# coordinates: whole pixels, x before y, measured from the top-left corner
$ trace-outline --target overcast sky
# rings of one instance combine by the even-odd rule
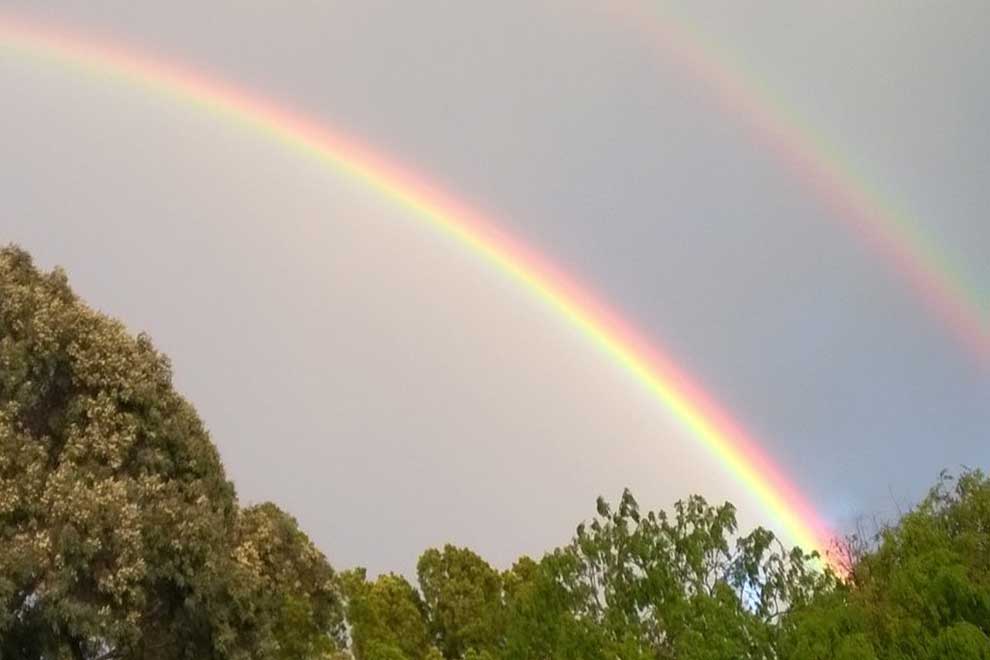
[[[845,229],[802,178],[657,40],[658,25],[688,25],[806,125],[931,240],[986,303],[990,298],[990,62],[985,50],[990,8],[986,2],[662,3],[646,0],[343,2],[0,2],[0,8],[22,10],[39,21],[110,35],[155,54],[212,72],[351,133],[487,215],[588,283],[691,373],[747,428],[829,522],[841,529],[859,514],[888,514],[919,499],[942,467],[990,466],[990,376],[926,308],[895,270]],[[408,571],[423,548],[449,541],[472,546],[498,565],[564,543],[601,493],[614,499],[629,485],[645,506],[660,507],[693,492],[738,503],[745,521],[774,524],[747,492],[635,383],[550,312],[490,267],[425,230],[391,202],[253,132],[148,93],[13,56],[0,49],[0,241],[20,243],[45,267],[64,265],[76,290],[94,306],[148,333],[173,358],[176,384],[201,411],[244,502],[272,499],[295,515],[336,565]]]

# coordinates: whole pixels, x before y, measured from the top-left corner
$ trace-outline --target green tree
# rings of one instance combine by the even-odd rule
[[[479,556],[470,550],[447,545],[442,551],[435,549],[427,550],[419,559],[417,569],[419,581],[426,607],[430,628],[439,648],[448,660],[463,658],[470,649],[476,652],[494,652],[502,633],[503,609],[501,575]]]
[[[344,638],[343,608],[338,579],[324,556],[298,527],[295,520],[270,502],[239,511],[235,534],[234,557],[243,589],[242,598],[257,614],[258,626],[268,626],[267,635],[273,642],[267,657],[293,660],[325,657],[341,646]]]
[[[517,565],[507,579],[510,615],[505,649],[515,658],[523,658],[536,649],[539,657],[648,659],[718,659],[775,658],[776,623],[785,607],[808,599],[819,590],[828,588],[834,576],[816,572],[811,557],[797,549],[785,554],[771,533],[760,528],[732,543],[737,530],[734,508],[728,504],[713,508],[698,496],[676,504],[674,518],[661,511],[642,515],[634,498],[627,490],[615,511],[599,498],[597,516],[587,525],[580,525],[573,543],[546,556],[537,567],[529,563]]]
[[[580,574],[577,557],[571,553],[559,551],[548,554],[539,564],[524,556],[504,575],[506,606],[506,630],[502,656],[508,660],[524,660],[530,658],[558,658],[562,660],[602,660],[609,657],[609,644],[604,626],[588,615],[586,606],[588,594],[576,584],[575,576]]]
[[[865,553],[854,566],[847,585],[831,593],[823,594],[795,611],[785,621],[781,657],[797,660],[823,660],[838,657],[860,660],[905,660],[919,658],[990,659],[990,481],[982,473],[973,471],[954,479],[944,476],[923,502],[894,525],[878,533],[874,549]]]
[[[955,481],[944,476],[920,506],[883,534],[881,546],[856,568],[858,587],[855,595],[871,603],[870,625],[881,647],[906,657],[917,649],[952,648],[960,645],[976,648],[977,642],[965,643],[977,630],[982,636],[983,653],[990,651],[990,538],[990,482],[979,472],[970,472]]]
[[[271,507],[240,512],[216,451],[193,408],[172,389],[170,365],[145,336],[132,338],[121,324],[91,310],[73,295],[61,270],[42,275],[22,250],[0,249],[0,657],[13,659],[222,658],[277,657],[291,611],[298,603],[318,614],[315,625],[334,627],[325,585],[284,589],[276,575],[263,575],[277,564],[260,554],[259,574],[252,574],[236,555],[270,522],[279,528],[277,554],[310,548]],[[293,564],[290,572],[328,574],[313,568],[323,560],[309,554]]]
[[[345,573],[344,580],[347,602],[347,618],[351,628],[352,651],[358,660],[423,660],[431,657],[433,650],[426,620],[425,606],[419,594],[405,578],[393,574],[383,575],[373,582],[368,582],[363,568]]]

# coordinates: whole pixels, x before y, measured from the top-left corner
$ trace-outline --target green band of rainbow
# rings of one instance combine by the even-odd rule
[[[709,398],[655,343],[649,344],[591,291],[486,219],[352,139],[332,131],[322,124],[219,80],[103,41],[91,41],[77,34],[0,15],[0,50],[116,83],[139,87],[202,111],[210,112],[264,135],[368,186],[451,240],[498,269],[563,318],[650,392],[760,503],[791,540],[806,549],[826,550],[830,533],[816,513],[750,436]]]
[[[841,223],[887,261],[934,315],[945,325],[962,346],[976,357],[978,369],[990,369],[990,301],[943,256],[934,241],[920,232],[919,224],[884,200],[840,153],[839,149],[825,140],[822,133],[809,126],[759,82],[736,64],[736,59],[705,38],[700,31],[668,12],[662,12],[653,0],[625,0],[608,3],[607,8],[649,38],[650,43],[662,57],[671,59],[694,80],[703,82],[728,116],[744,123],[759,143],[774,153],[823,203],[834,220]]]

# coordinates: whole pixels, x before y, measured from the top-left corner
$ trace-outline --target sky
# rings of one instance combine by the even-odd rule
[[[877,250],[850,230],[803,175],[751,125],[746,107],[727,102],[663,37],[674,33],[712,54],[771,114],[797,118],[812,140],[830,147],[854,182],[876,192],[954,268],[984,312],[990,307],[990,131],[990,75],[984,43],[990,7],[984,2],[759,3],[556,0],[490,3],[422,2],[0,2],[0,8],[44,25],[65,27],[209,72],[354,136],[475,209],[588,285],[650,340],[658,343],[743,425],[830,526],[847,531],[859,516],[892,516],[919,500],[943,468],[990,467],[990,373]],[[472,547],[499,566],[566,542],[600,494],[615,500],[628,485],[645,507],[661,508],[693,492],[737,503],[743,524],[775,524],[755,497],[653,398],[556,315],[495,269],[426,229],[396,203],[258,133],[142,90],[19,56],[0,47],[0,240],[26,247],[44,269],[61,264],[85,301],[153,338],[172,359],[176,384],[202,415],[244,503],[272,500],[293,514],[336,566],[410,573],[421,550],[448,542]]]

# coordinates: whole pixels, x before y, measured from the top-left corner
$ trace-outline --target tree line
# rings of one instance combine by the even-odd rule
[[[588,521],[578,526],[571,541],[537,558],[522,557],[506,570],[498,570],[470,549],[451,546],[426,550],[418,560],[415,581],[394,573],[371,577],[362,569],[336,571],[291,517],[271,503],[242,507],[195,409],[173,389],[170,364],[146,336],[131,337],[122,324],[87,307],[73,293],[62,271],[39,272],[26,252],[10,246],[0,250],[0,660],[235,659],[476,660],[553,659],[594,660],[949,660],[990,660],[990,480],[977,470],[942,476],[923,501],[892,524],[836,545],[842,574],[829,570],[817,554],[786,548],[769,529],[739,530],[733,505],[691,496],[666,511],[643,511],[629,491],[612,504],[601,498]]]

